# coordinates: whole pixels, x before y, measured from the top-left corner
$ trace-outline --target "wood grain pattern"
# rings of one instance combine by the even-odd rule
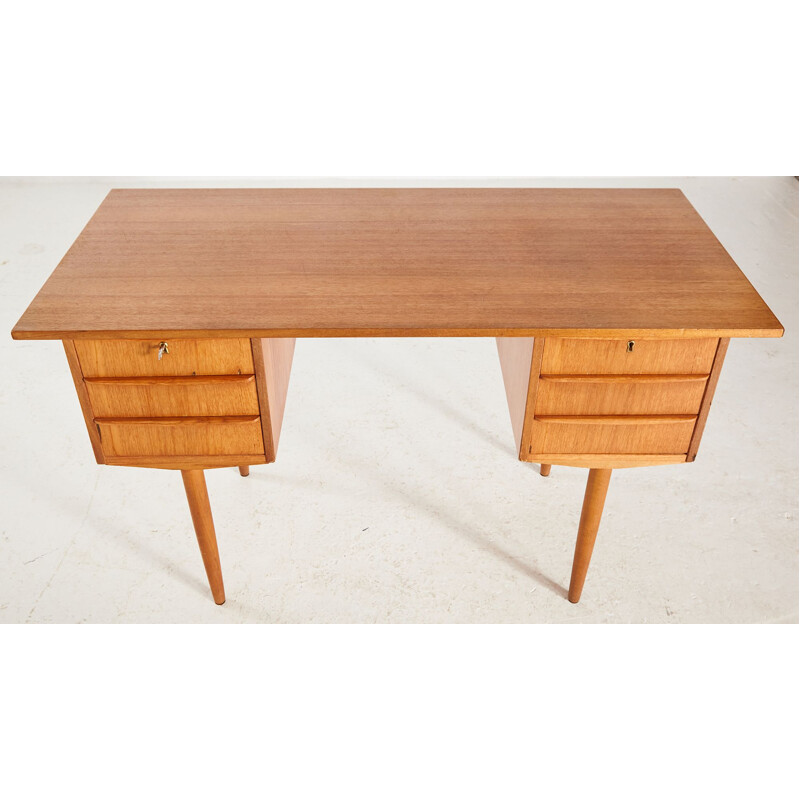
[[[89,397],[85,386],[75,345],[72,340],[62,340],[71,374],[75,387],[95,458],[98,464],[105,463],[104,455],[99,431],[94,422],[94,418]]]
[[[511,420],[512,428],[518,453],[522,452],[522,438],[528,394],[528,389],[531,377],[531,369],[534,341],[533,337],[497,337],[496,342]]]
[[[259,414],[259,407],[254,376],[226,375],[228,376],[157,378],[87,378],[85,382],[94,417],[172,417],[235,416]]]
[[[82,340],[75,343],[84,377],[190,376],[195,375],[220,375],[253,374],[252,354],[249,339],[179,339],[169,342],[169,353],[158,360],[159,343],[164,339],[157,338],[146,340],[116,340],[110,339]]]
[[[729,344],[729,338],[720,338],[713,366],[706,387],[700,410],[687,454],[687,461],[695,461],[711,405],[721,372],[722,367]]]
[[[682,415],[678,416],[605,416],[587,417],[559,416],[537,417],[533,424],[531,451],[531,461],[553,463],[549,458],[545,459],[541,454],[549,453],[600,454],[665,454],[674,455],[687,453],[696,420],[695,416]]]
[[[673,338],[782,335],[781,325],[680,191],[668,189],[172,189],[130,190],[112,190],[11,332],[14,338],[284,337],[307,336],[645,336]]]
[[[668,340],[650,339],[583,339],[547,338],[541,369],[543,374],[699,374],[706,375],[710,373],[717,347],[717,339]],[[630,340],[634,342],[633,352],[628,352],[627,345]]]
[[[264,452],[259,416],[242,417],[158,418],[118,418],[96,419],[101,435],[104,451],[109,456],[207,456],[237,454],[260,454]]]
[[[702,375],[674,376],[670,375],[644,376],[582,376],[543,376],[540,379],[536,408],[536,415],[651,415],[698,414],[705,389],[707,377]]]
[[[220,605],[225,602],[225,594],[215,530],[203,470],[182,470],[182,477],[196,535],[212,595],[216,604]]]

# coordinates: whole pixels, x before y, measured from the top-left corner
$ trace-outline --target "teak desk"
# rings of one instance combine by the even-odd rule
[[[62,339],[97,463],[181,470],[195,529],[215,603],[224,603],[224,587],[203,469],[236,466],[247,476],[250,466],[275,461],[296,337],[457,336],[496,337],[519,460],[538,463],[546,476],[553,464],[589,468],[568,597],[579,601],[600,521],[612,469],[694,461],[730,337],[781,337],[780,323],[679,190],[398,189],[245,190],[112,190],[12,331],[14,339]]]

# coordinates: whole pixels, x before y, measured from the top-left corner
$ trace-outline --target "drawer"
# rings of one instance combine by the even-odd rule
[[[696,415],[699,411],[707,381],[707,375],[649,375],[645,376],[611,375],[550,375],[540,377],[536,402],[536,415]]]
[[[85,383],[94,417],[181,417],[259,415],[259,408],[255,379],[252,375],[224,375],[226,376],[110,378],[86,378]]]
[[[75,340],[75,345],[84,377],[180,376],[254,374],[250,339],[245,338],[233,339],[179,339],[167,340],[169,352],[158,359],[160,340],[153,339],[145,340]]]
[[[672,340],[650,339],[580,339],[548,337],[545,342],[541,370],[542,375],[559,374],[710,374],[719,339],[686,339]],[[628,341],[633,341],[633,350],[628,350]]]
[[[255,455],[265,453],[259,416],[242,416],[238,417],[203,417],[191,418],[183,417],[142,419],[108,418],[95,420],[100,432],[103,451],[106,456],[174,456]]]
[[[687,452],[696,421],[696,416],[678,415],[674,416],[587,416],[583,417],[555,416],[537,417],[533,422],[531,454],[682,454]]]

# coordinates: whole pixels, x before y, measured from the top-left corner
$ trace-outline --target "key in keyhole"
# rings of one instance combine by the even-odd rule
[[[169,354],[168,343],[166,342],[162,342],[159,344],[158,355],[158,360],[162,360],[163,355]]]

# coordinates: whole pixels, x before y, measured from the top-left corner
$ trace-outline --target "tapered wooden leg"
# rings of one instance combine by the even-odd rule
[[[590,562],[596,537],[601,519],[612,470],[608,469],[590,469],[584,499],[577,538],[568,597],[569,601],[573,603],[579,602]]]
[[[245,466],[239,466],[239,470],[241,477],[245,477],[249,476],[250,471],[250,467],[247,465],[243,465]]]
[[[225,596],[220,562],[213,520],[203,470],[195,469],[181,471],[185,489],[194,526],[201,553],[211,590],[215,603],[222,605],[225,601]]]
[[[541,464],[540,467],[540,472],[541,476],[545,476],[545,477],[550,475],[551,467],[551,465],[547,464]]]

